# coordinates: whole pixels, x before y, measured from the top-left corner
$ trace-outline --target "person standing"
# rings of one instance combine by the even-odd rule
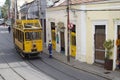
[[[11,31],[11,27],[9,25],[8,30],[10,34]]]
[[[49,42],[48,46],[49,54],[49,58],[52,58],[52,44],[50,39]]]

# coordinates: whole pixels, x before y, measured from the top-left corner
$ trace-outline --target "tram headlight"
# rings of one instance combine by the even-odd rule
[[[36,44],[33,44],[33,48],[36,48]]]

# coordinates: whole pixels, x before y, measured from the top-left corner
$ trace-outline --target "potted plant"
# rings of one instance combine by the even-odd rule
[[[106,40],[103,45],[105,49],[106,53],[105,58],[105,63],[104,68],[108,70],[112,70],[113,66],[113,59],[112,61],[111,57],[113,53],[112,50],[114,46],[113,41],[111,40]]]

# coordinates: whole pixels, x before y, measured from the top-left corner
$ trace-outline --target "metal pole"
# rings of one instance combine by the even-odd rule
[[[42,28],[43,34],[41,35],[43,35],[42,39],[43,37],[42,41],[43,39],[43,46],[44,44],[45,41],[44,40],[45,35],[44,37],[45,33],[44,35],[45,30],[44,19],[44,13],[45,15],[44,10],[43,4],[44,6],[43,2],[44,4],[44,0],[39,0],[39,19],[40,19],[42,24]],[[43,48],[44,48],[45,47],[43,47]]]
[[[67,0],[67,27],[68,33],[66,34],[68,34],[67,38],[68,36],[67,49],[67,61],[70,62],[70,53],[69,55],[70,51],[70,32],[69,25],[70,27],[70,22],[69,17],[70,19],[69,14],[69,0]]]
[[[10,0],[9,0],[9,4],[8,11],[8,19],[10,19]]]
[[[15,5],[14,3],[15,9],[15,25],[16,25],[17,13],[17,0],[15,0]]]
[[[40,0],[37,0],[38,12],[38,18],[40,21]]]

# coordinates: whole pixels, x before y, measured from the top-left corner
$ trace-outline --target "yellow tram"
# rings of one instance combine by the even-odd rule
[[[22,54],[22,57],[26,57],[30,58],[31,57],[36,56],[43,51],[42,40],[42,28],[39,20],[16,20],[16,24],[13,28],[13,38],[16,50],[20,53],[21,56]]]

